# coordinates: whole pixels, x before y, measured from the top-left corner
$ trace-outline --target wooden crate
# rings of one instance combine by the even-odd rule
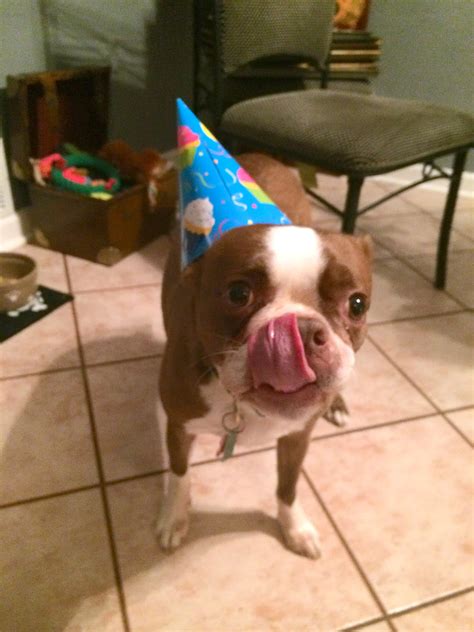
[[[168,173],[163,180],[157,208],[153,210],[149,207],[147,189],[144,184],[132,184],[109,200],[105,201],[66,191],[50,186],[43,187],[34,182],[30,158],[38,158],[54,153],[63,142],[72,143],[82,150],[95,154],[107,140],[110,72],[109,67],[89,67],[13,76],[7,76],[7,100],[9,115],[9,132],[12,174],[27,184],[32,205],[27,211],[32,227],[31,243],[107,265],[112,265],[169,229],[173,220],[176,194],[174,173]]]

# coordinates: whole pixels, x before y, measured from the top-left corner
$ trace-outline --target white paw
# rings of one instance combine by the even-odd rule
[[[306,523],[294,528],[287,530],[283,530],[284,537],[288,548],[298,554],[314,559],[318,559],[321,555],[321,546],[318,532],[312,523],[308,520]]]
[[[278,503],[278,518],[287,547],[298,554],[303,555],[312,559],[318,559],[321,555],[321,546],[318,532],[312,523],[307,517],[297,500],[290,507],[279,500]]]
[[[350,418],[350,413],[344,400],[342,396],[338,395],[333,402],[330,407],[323,416],[328,422],[339,427],[343,427],[349,424]]]
[[[325,417],[327,421],[339,427],[344,427],[348,425],[350,418],[350,414],[346,411],[335,409],[337,410],[331,410],[326,413]]]
[[[187,534],[189,527],[189,514],[187,510],[178,515],[174,512],[169,510],[167,501],[165,502],[161,510],[156,526],[156,535],[159,540],[161,547],[165,550],[173,550],[180,546]]]
[[[161,508],[158,520],[157,520],[155,532],[160,542],[161,547],[166,550],[171,550],[177,548],[182,542],[187,534],[189,527],[190,487],[189,474],[179,477],[170,472],[168,487],[168,492]]]

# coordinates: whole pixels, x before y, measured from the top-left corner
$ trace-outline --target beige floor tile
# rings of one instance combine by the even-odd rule
[[[0,382],[1,414],[2,423],[0,429],[0,503],[7,503],[95,483],[98,479],[81,372],[73,370],[63,372],[13,379]]]
[[[403,196],[406,200],[422,210],[431,214],[439,220],[443,216],[446,198],[445,193],[428,190],[419,188],[406,192]],[[464,233],[468,237],[474,240],[474,197],[459,195],[456,205],[456,209],[453,222],[454,227],[460,232]]]
[[[436,254],[439,228],[439,220],[421,211],[401,216],[396,214],[388,216],[378,216],[370,214],[359,219],[357,224],[359,228],[369,233],[384,246],[396,254],[408,256],[422,254]],[[472,241],[454,230],[451,235],[450,246],[451,251],[464,249],[472,247]]]
[[[474,408],[471,408],[464,410],[450,413],[446,415],[451,422],[455,424],[462,433],[474,444]]]
[[[32,257],[36,262],[38,270],[38,283],[63,292],[69,292],[65,268],[62,254],[33,245],[27,244],[17,249],[16,252]]]
[[[170,240],[168,236],[163,236],[152,242],[137,252],[133,253],[117,264],[111,267],[96,264],[89,261],[69,256],[67,258],[73,290],[77,292],[82,291],[134,286],[157,283],[161,283],[165,261],[169,250]]]
[[[372,301],[369,313],[369,323],[381,322],[409,317],[435,314],[459,309],[459,305],[445,294],[435,289],[431,282],[424,280],[421,276],[399,261],[394,259],[376,261],[374,268],[373,289]]]
[[[66,304],[4,342],[1,346],[0,373],[1,377],[13,376],[60,368],[79,366],[79,359],[73,315],[71,304]]]
[[[76,295],[76,303],[79,319],[79,326],[87,363],[96,363],[152,355],[162,352],[165,339],[160,300],[160,287],[149,287],[122,289],[80,294]]]
[[[472,501],[473,485],[472,450],[440,416],[343,436],[312,444],[304,466],[387,609],[394,609],[411,606],[450,591],[461,589],[471,585],[474,579],[471,554],[474,546],[471,514],[467,509]]]
[[[0,619],[5,632],[49,632],[53,631],[84,632],[119,632],[123,630],[114,580],[100,497],[98,491],[87,491],[68,496],[41,501],[6,509],[0,511],[1,546],[0,551],[0,581],[2,598],[0,602]]]
[[[467,251],[455,251],[450,253],[448,261],[446,290],[455,298],[468,307],[474,310],[474,249]],[[422,255],[408,258],[408,260],[412,265],[428,278],[434,278],[436,261],[435,255]]]
[[[394,620],[395,625],[400,632],[470,632],[474,629],[474,593],[472,592],[439,603],[396,618]]]
[[[342,431],[389,422],[432,413],[434,409],[426,400],[390,363],[374,346],[370,341],[366,341],[356,356],[356,367],[352,378],[343,393],[344,398],[350,410],[350,420],[348,426],[340,429]],[[322,419],[316,425],[315,436],[332,434],[338,431],[336,427]]]
[[[339,541],[304,481],[301,481],[301,500],[319,528],[324,546],[323,558],[316,561],[297,556],[284,548],[273,515],[274,511],[275,465],[273,452],[192,468],[193,496],[192,522],[187,542],[175,554],[165,555],[160,552],[153,531],[162,481],[160,476],[112,486],[108,490],[132,629],[144,631],[169,630],[229,631],[256,630],[331,630],[380,614]]]
[[[474,399],[473,381],[474,377],[473,362],[474,328],[474,316],[464,311],[463,313],[376,326],[371,328],[370,336],[421,389],[443,410],[472,404]]]
[[[157,411],[159,359],[147,359],[89,368],[88,371],[94,412],[105,473],[107,480],[136,475],[158,470],[168,466],[165,458],[164,431],[159,429]]]

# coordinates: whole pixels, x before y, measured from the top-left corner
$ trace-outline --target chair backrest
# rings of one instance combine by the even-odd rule
[[[282,56],[294,57],[312,61],[322,70],[325,66],[330,47],[335,9],[335,0],[216,0],[216,10],[215,15],[219,41],[221,68],[225,74],[232,73],[240,67],[263,58]]]

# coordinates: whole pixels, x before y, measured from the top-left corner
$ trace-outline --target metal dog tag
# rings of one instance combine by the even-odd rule
[[[238,433],[234,431],[230,431],[226,434],[224,443],[222,460],[225,460],[229,458],[233,455]]]

